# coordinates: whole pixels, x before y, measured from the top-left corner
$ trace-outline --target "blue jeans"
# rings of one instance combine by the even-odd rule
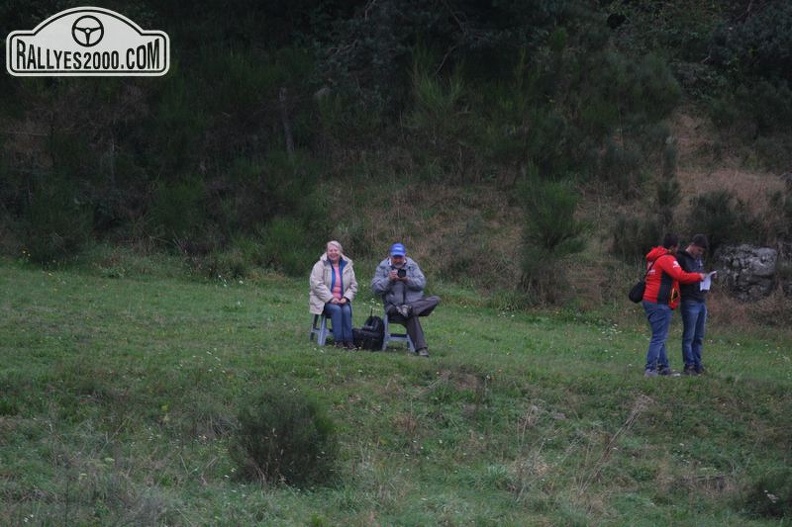
[[[650,340],[646,358],[646,370],[652,370],[669,367],[669,363],[666,350],[666,342],[670,327],[673,312],[667,304],[660,304],[652,302],[644,301],[642,303],[650,326],[652,335]]]
[[[681,314],[683,323],[682,346],[682,356],[685,366],[699,368],[702,366],[702,351],[706,325],[707,313],[706,303],[693,300],[688,300],[681,303]]]
[[[335,343],[342,343],[353,342],[352,325],[352,309],[351,304],[347,302],[346,304],[335,304],[329,303],[325,304],[324,311],[331,318],[333,338]]]

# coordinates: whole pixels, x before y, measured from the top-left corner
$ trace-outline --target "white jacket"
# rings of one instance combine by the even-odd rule
[[[333,274],[332,263],[328,260],[326,252],[320,258],[313,267],[310,277],[309,305],[310,313],[315,314],[322,314],[326,303],[330,301],[333,297],[331,289]],[[341,276],[343,289],[342,294],[349,302],[353,301],[358,288],[353,265],[353,261],[341,254],[340,264],[341,266]]]

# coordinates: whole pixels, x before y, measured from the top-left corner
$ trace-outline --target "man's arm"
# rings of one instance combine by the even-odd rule
[[[408,289],[417,291],[421,291],[425,288],[426,282],[425,276],[417,263],[413,261],[411,266],[409,266],[408,271],[406,284]]]
[[[704,279],[704,274],[695,272],[690,273],[683,270],[676,258],[672,256],[671,258],[663,258],[660,266],[662,271],[666,273],[679,282],[683,284],[687,284],[699,282]]]
[[[371,286],[373,293],[379,296],[383,295],[391,289],[391,282],[389,278],[389,273],[387,268],[380,265],[377,268],[372,279]]]

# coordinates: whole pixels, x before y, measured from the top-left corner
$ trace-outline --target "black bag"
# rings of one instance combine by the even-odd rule
[[[643,278],[633,285],[628,294],[628,297],[632,302],[637,303],[641,302],[643,298],[646,286],[646,282],[645,281],[646,277],[656,262],[658,260],[654,260],[647,270]]]
[[[645,290],[646,284],[644,278],[635,284],[630,290],[628,294],[629,299],[634,303],[638,303],[642,301]]]
[[[353,328],[353,339],[354,343],[357,348],[375,351],[382,349],[384,334],[384,322],[381,317],[371,314],[366,320],[364,324],[360,329]]]

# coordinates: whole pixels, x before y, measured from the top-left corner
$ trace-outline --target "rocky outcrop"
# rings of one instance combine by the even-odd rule
[[[770,295],[779,283],[777,274],[779,258],[779,251],[773,248],[752,246],[745,244],[721,247],[714,256],[714,269],[718,270],[718,280],[731,296],[744,301],[757,301]]]

